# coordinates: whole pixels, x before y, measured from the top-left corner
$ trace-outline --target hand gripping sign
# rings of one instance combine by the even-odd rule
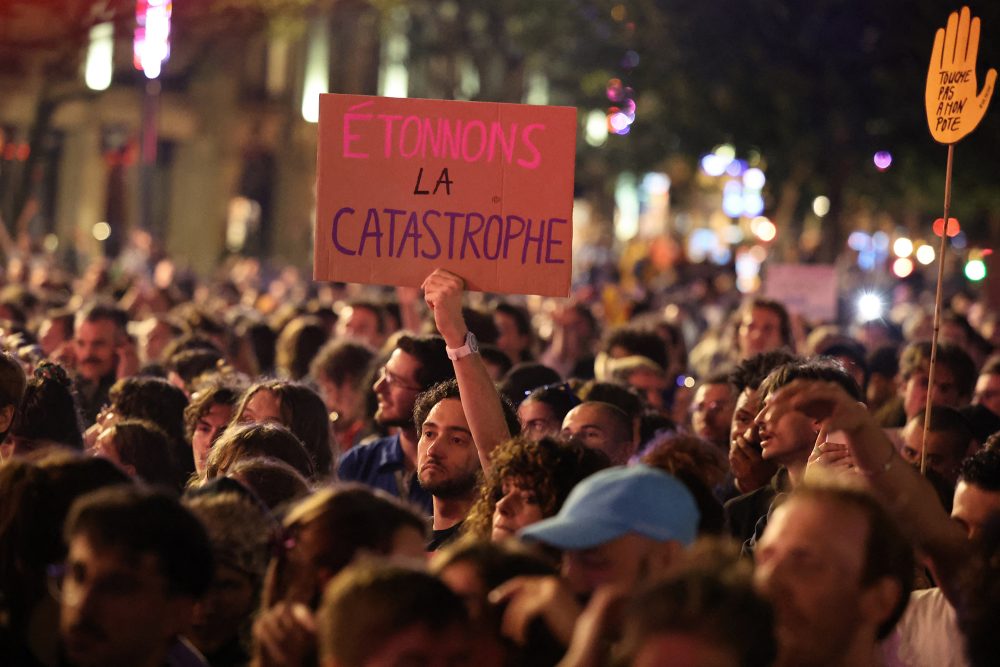
[[[576,117],[574,108],[390,98],[330,94],[321,96],[320,107],[316,236],[314,250],[314,279],[417,287],[436,268],[444,268],[464,278],[469,290],[566,296],[570,286]]]

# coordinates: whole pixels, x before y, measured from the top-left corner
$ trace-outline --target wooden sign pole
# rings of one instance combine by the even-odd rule
[[[933,322],[931,354],[928,376],[928,384],[922,438],[920,465],[921,475],[926,473],[926,439],[930,428],[932,404],[937,357],[937,351],[943,296],[943,284],[945,260],[947,245],[951,197],[951,191],[954,148],[954,144],[949,144],[947,155],[943,219],[944,221],[938,258],[938,271]]]
[[[977,93],[976,68],[981,25],[980,19],[972,16],[968,7],[963,7],[960,12],[951,12],[945,28],[937,30],[928,71],[925,90],[925,106],[929,128],[935,141],[948,146],[944,201],[944,213],[940,247],[931,351],[921,451],[920,470],[922,474],[926,472],[926,439],[930,427],[942,302],[944,269],[950,214],[954,145],[974,130],[984,116],[992,95],[997,73],[992,67],[987,73],[983,89]]]

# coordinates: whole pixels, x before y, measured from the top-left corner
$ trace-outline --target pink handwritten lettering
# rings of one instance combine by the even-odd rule
[[[517,122],[486,121],[480,119],[432,118],[415,115],[376,113],[372,106],[375,102],[369,101],[350,107],[343,115],[343,157],[363,159],[371,157],[365,149],[378,150],[379,137],[382,143],[381,152],[386,159],[400,158],[409,159],[433,158],[460,160],[468,163],[500,161],[533,171],[541,165],[542,157],[538,144],[538,133],[546,131],[546,125],[538,123],[521,125]],[[371,122],[381,121],[381,132]]]
[[[533,158],[530,160],[517,159],[517,164],[527,169],[537,169],[541,162],[541,154],[531,140],[531,134],[537,130],[544,130],[545,126],[537,123],[528,125],[523,129],[522,136],[522,141],[526,148],[533,154]]]
[[[486,149],[487,139],[487,132],[484,123],[478,120],[473,120],[466,125],[462,135],[462,157],[467,162],[474,162],[478,161]],[[477,130],[479,135],[478,144],[478,151],[470,153],[470,146],[474,146],[474,140],[470,138],[473,128]]]
[[[392,155],[392,126],[395,121],[400,119],[403,117],[399,115],[378,114],[377,118],[384,121],[385,127],[384,152],[386,158],[390,158]]]
[[[361,135],[352,132],[350,126],[353,121],[370,121],[372,118],[372,114],[364,114],[352,113],[359,109],[372,105],[374,102],[364,102],[351,107],[344,116],[343,123],[343,156],[347,158],[369,158],[368,153],[353,152],[350,146],[353,142],[361,138]]]
[[[412,158],[421,150],[421,146],[425,139],[421,131],[421,118],[412,115],[406,117],[401,126],[399,137],[399,152],[402,157],[407,158]],[[412,138],[412,149],[408,151],[406,146],[408,136]],[[411,127],[413,131],[408,131]]]

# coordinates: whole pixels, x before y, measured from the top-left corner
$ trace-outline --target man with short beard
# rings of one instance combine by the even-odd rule
[[[436,530],[456,526],[471,506],[471,490],[465,494],[463,474],[474,475],[479,468],[488,469],[491,450],[520,429],[512,404],[503,402],[478,351],[478,342],[466,325],[462,310],[465,285],[463,278],[438,268],[423,281],[424,299],[431,311],[440,337],[423,338],[403,336],[381,370],[374,388],[379,398],[375,421],[384,426],[399,426],[399,433],[366,446],[353,448],[341,460],[338,471],[339,479],[363,482],[433,510]],[[451,456],[442,451],[440,456],[428,455],[429,442],[419,451],[418,436],[421,444],[429,438],[423,431],[423,422],[431,416],[440,420],[439,426],[448,437],[456,437],[464,432],[464,442],[472,447],[459,456],[462,460],[456,470]],[[437,401],[427,405],[424,413],[414,409],[418,393],[450,377],[455,379],[453,399],[431,415]],[[434,490],[442,473],[449,478],[457,472],[456,480],[447,481],[443,494]],[[447,498],[460,496],[463,502],[448,504]],[[420,485],[411,483],[415,469],[419,477]],[[461,481],[454,491],[447,485]],[[435,496],[432,504],[427,493]]]
[[[423,282],[424,297],[433,315],[436,327],[446,342],[446,350],[455,370],[455,379],[438,385],[417,397],[413,417],[419,438],[417,448],[417,473],[420,486],[433,495],[433,535],[427,550],[434,551],[456,535],[473,502],[480,470],[488,473],[491,453],[496,446],[520,432],[520,426],[514,406],[496,389],[478,352],[478,343],[466,325],[462,311],[462,304],[465,285],[463,278],[439,268],[431,273]]]
[[[378,407],[374,417],[376,423],[384,427],[398,427],[398,432],[365,445],[354,447],[345,453],[338,464],[338,476],[340,480],[361,482],[413,503],[430,514],[432,508],[431,495],[416,483],[417,445],[417,431],[413,421],[414,404],[418,395],[441,381],[455,377],[452,363],[447,356],[445,342],[440,336],[418,336],[404,335],[399,338],[389,358],[379,372],[373,388],[378,398]]]
[[[479,406],[466,406],[461,398],[458,381],[450,380],[437,385],[418,397],[414,412],[414,418],[419,433],[417,470],[419,485],[433,496],[433,532],[427,551],[435,551],[456,536],[476,497],[478,478],[481,468],[478,448],[465,412],[475,410]],[[519,423],[512,405],[504,399],[500,399],[509,432],[515,434],[519,431]]]
[[[96,304],[77,315],[74,338],[66,353],[76,376],[76,384],[82,415],[87,426],[94,423],[100,410],[108,400],[108,392],[118,377],[119,366],[122,356],[127,354],[127,331],[128,315],[116,306]]]

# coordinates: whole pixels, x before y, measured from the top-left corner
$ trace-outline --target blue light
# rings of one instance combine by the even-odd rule
[[[718,265],[725,265],[732,259],[732,251],[727,247],[721,246],[717,246],[710,254],[712,262]]]
[[[726,194],[723,198],[722,208],[727,216],[736,218],[742,216],[744,209],[744,201],[742,196],[736,192],[732,194]]]
[[[728,166],[726,170],[727,174],[734,177],[740,177],[747,168],[747,163],[743,160],[733,160]]]
[[[871,271],[875,268],[876,260],[876,256],[875,251],[869,248],[867,248],[859,252],[858,260],[857,261],[860,268],[865,271]]]
[[[701,161],[701,167],[705,174],[715,177],[721,176],[725,171],[729,161],[713,153],[704,156]]]
[[[765,205],[763,197],[761,196],[759,192],[749,192],[743,195],[743,209],[747,216],[755,216],[759,215],[763,212]]]
[[[855,251],[860,252],[869,246],[872,240],[870,235],[861,231],[854,231],[849,236],[847,243],[850,248]]]

